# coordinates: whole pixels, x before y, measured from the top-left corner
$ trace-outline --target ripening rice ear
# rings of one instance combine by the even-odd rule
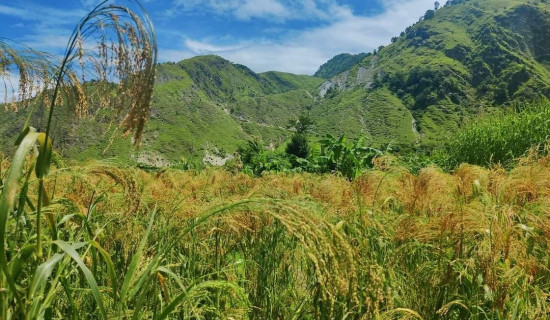
[[[45,133],[49,137],[53,110],[61,105],[69,107],[74,115],[79,118],[94,114],[101,109],[111,110],[107,114],[112,115],[111,123],[116,124],[125,136],[133,132],[133,142],[139,144],[149,110],[153,91],[157,53],[156,38],[152,24],[144,8],[135,0],[114,1],[110,0],[101,3],[80,21],[69,40],[63,60],[59,61],[44,53],[34,51],[18,43],[0,39],[0,91],[3,95],[0,100],[5,109],[15,111],[32,103],[49,108],[48,124]]]
[[[53,57],[43,52],[36,51],[18,42],[7,39],[0,39],[0,93],[0,104],[3,104],[5,111],[11,111],[15,112],[28,106],[36,95],[48,88],[49,80],[53,75],[57,67]]]
[[[156,38],[152,24],[146,12],[139,2],[133,0],[121,1],[108,1],[103,2],[81,20],[72,34],[61,69],[61,76],[67,79],[73,91],[71,96],[74,100],[73,106],[75,115],[83,117],[100,109],[109,109],[114,117],[111,122],[117,124],[124,135],[133,134],[134,143],[139,144],[149,110],[153,91],[157,53]],[[94,85],[86,85],[92,81]]]

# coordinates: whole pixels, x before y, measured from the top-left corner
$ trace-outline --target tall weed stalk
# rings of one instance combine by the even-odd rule
[[[63,287],[71,304],[74,289],[67,280],[75,276],[82,276],[88,284],[100,317],[108,318],[103,296],[93,273],[83,259],[92,250],[94,259],[101,256],[109,269],[114,304],[118,303],[116,275],[109,255],[96,241],[97,234],[86,224],[87,218],[81,220],[83,228],[88,228],[89,234],[58,229],[59,224],[68,224],[70,218],[57,216],[46,188],[46,181],[51,163],[52,151],[51,129],[54,111],[62,105],[70,107],[76,117],[86,116],[100,108],[114,108],[115,119],[125,135],[134,131],[134,140],[139,143],[151,100],[156,60],[156,41],[152,25],[143,7],[136,1],[128,1],[121,5],[114,1],[103,1],[85,16],[76,27],[70,39],[63,58],[59,64],[47,55],[30,50],[19,44],[4,40],[0,41],[0,77],[3,81],[5,90],[4,105],[14,111],[32,105],[29,115],[37,107],[47,107],[48,115],[45,132],[37,132],[31,126],[29,117],[16,143],[17,148],[0,195],[0,286],[1,290],[0,313],[2,319],[31,319],[42,318],[51,313],[56,294]],[[14,86],[12,75],[16,70],[19,76],[19,85]],[[70,264],[76,264],[81,273],[75,273]],[[33,187],[32,173],[37,178],[37,187]],[[31,197],[30,190],[36,190],[37,198]],[[43,229],[43,219],[48,222],[49,228]],[[87,80],[94,80],[91,86],[86,84]],[[8,86],[13,94],[8,97]]]

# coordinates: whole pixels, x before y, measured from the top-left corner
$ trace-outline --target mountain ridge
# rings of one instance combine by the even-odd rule
[[[470,1],[456,1],[428,15],[430,19],[425,19],[406,29],[400,36],[394,38],[391,45],[381,48],[352,67],[323,84],[321,94],[330,93],[329,97],[341,95],[347,96],[356,95],[355,90],[362,87],[365,97],[380,88],[388,89],[390,95],[398,99],[413,115],[425,144],[436,144],[444,132],[455,131],[460,123],[487,109],[504,105],[512,101],[548,97],[550,84],[549,69],[546,61],[539,61],[541,57],[547,57],[550,38],[548,34],[550,12],[548,4],[542,1],[527,3],[520,1]],[[350,134],[358,134],[356,130]]]
[[[364,53],[354,54],[354,55],[347,53],[343,53],[335,56],[322,65],[318,69],[313,76],[316,77],[326,78],[329,79],[347,70],[356,64],[364,59],[368,54]]]
[[[374,147],[394,146],[394,151],[437,147],[445,137],[471,118],[514,102],[550,96],[550,30],[550,5],[544,1],[494,0],[454,1],[435,11],[429,10],[423,18],[393,39],[391,44],[364,55],[337,55],[318,70],[341,71],[327,79],[274,71],[257,74],[247,67],[213,55],[200,56],[185,60],[159,64],[152,107],[141,150],[134,150],[127,139],[116,137],[107,156],[117,155],[125,161],[164,165],[186,159],[204,160],[208,158],[225,159],[247,140],[260,139],[273,148],[283,145],[293,132],[287,124],[305,114],[317,123],[309,136],[314,140],[328,133],[335,135],[346,134],[351,137],[366,136]],[[102,156],[108,144],[111,131],[93,118],[60,125],[58,144],[62,154],[81,160]],[[2,150],[8,150],[9,141],[14,140],[25,113],[15,114],[4,113],[6,120],[0,127],[0,133],[10,138],[2,142]],[[358,58],[344,71],[342,61],[352,57]],[[40,113],[32,121],[40,124]],[[61,123],[64,116],[61,111],[57,117]]]

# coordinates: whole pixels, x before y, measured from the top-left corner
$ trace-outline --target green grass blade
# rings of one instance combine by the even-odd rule
[[[31,257],[35,250],[36,244],[30,244],[23,246],[15,257],[13,257],[10,263],[10,271],[13,278],[15,282],[23,270],[24,266]]]
[[[168,275],[173,279],[174,279],[180,288],[180,289],[185,290],[185,287],[179,276],[175,273],[169,269],[165,267],[160,267],[156,270],[159,272],[160,272],[164,273]]]
[[[157,266],[160,260],[160,256],[161,255],[157,254],[152,261],[148,264],[146,268],[140,275],[137,280],[133,282],[132,286],[132,290],[128,293],[127,298],[129,300],[133,299],[137,294],[139,292],[143,292],[142,287],[144,287],[144,284],[148,282],[153,278],[155,274],[153,271]]]
[[[133,256],[128,270],[125,276],[121,290],[120,299],[121,303],[125,303],[125,300],[131,285],[138,266],[141,260],[145,246],[153,225],[156,213],[155,210],[151,216],[147,230],[144,236],[141,241],[139,246],[136,252]]]
[[[233,283],[226,281],[204,281],[191,288],[187,291],[181,293],[169,304],[163,310],[154,320],[159,320],[166,319],[188,296],[192,297],[194,291],[198,291],[203,290],[221,288],[228,288],[234,290],[238,297],[244,301],[245,301],[248,306],[249,302],[246,295],[243,289],[239,286]]]
[[[43,305],[43,301],[40,299],[35,300],[35,298],[39,297],[42,295],[41,291],[45,286],[54,268],[63,258],[65,254],[54,254],[50,259],[40,265],[36,270],[32,281],[27,294],[27,299],[31,304],[30,309],[27,316],[31,319],[35,319],[39,317],[41,312],[40,310],[44,310],[46,306]]]
[[[117,295],[118,283],[116,275],[116,270],[110,254],[104,249],[95,241],[90,241],[89,244],[98,250],[101,255],[102,255],[104,260],[106,263],[108,271],[108,275],[110,279],[111,283],[113,298],[114,303],[116,304],[117,302]]]
[[[7,178],[4,182],[4,185],[2,193],[0,197],[0,267],[2,270],[11,291],[17,296],[17,291],[13,280],[8,269],[5,244],[6,228],[9,214],[13,207],[20,181],[22,177],[27,155],[35,144],[39,134],[32,128],[22,140],[14,156]]]
[[[70,306],[72,317],[76,317],[77,311],[78,313],[78,308],[75,303],[74,300],[70,286],[66,278],[60,277],[60,282],[66,294],[69,306]]]
[[[175,311],[175,310],[182,302],[186,297],[187,296],[187,292],[182,292],[177,296],[163,309],[162,313],[158,315],[155,319],[155,320],[159,320],[166,319],[171,313]]]
[[[101,315],[105,319],[107,319],[107,314],[104,305],[103,300],[96,281],[93,275],[89,269],[85,264],[75,249],[71,246],[62,240],[58,240],[53,242],[55,244],[62,250],[68,254],[77,264],[83,273],[92,291],[92,295],[93,295],[98,305]]]

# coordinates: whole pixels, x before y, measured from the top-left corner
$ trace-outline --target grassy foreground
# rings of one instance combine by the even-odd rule
[[[21,295],[8,300],[8,315],[16,316],[25,305],[29,314],[50,318],[164,319],[543,319],[549,316],[550,157],[524,158],[512,171],[463,165],[450,175],[435,168],[425,168],[417,176],[392,163],[392,158],[379,159],[374,170],[365,173],[353,182],[331,175],[299,174],[273,174],[256,178],[220,170],[186,171],[169,170],[153,173],[101,163],[53,170],[45,184],[50,199],[45,209],[44,258],[35,258],[32,247],[35,240],[36,213],[32,206],[37,183],[31,179],[24,186],[7,228],[8,262],[20,285]],[[0,176],[4,182],[8,163],[4,160]]]

